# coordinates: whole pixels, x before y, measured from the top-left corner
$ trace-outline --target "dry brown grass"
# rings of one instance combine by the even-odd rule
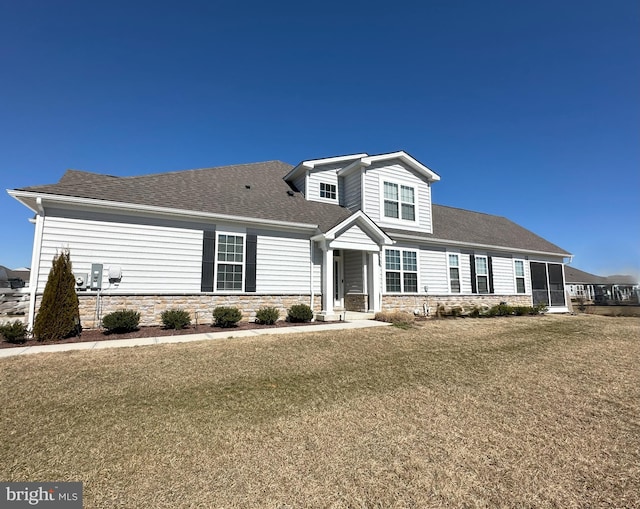
[[[640,319],[587,316],[533,317],[429,321],[406,331],[392,327],[330,333],[312,333],[235,340],[8,358],[0,362],[0,401],[1,405],[0,480],[83,480],[86,507],[227,508],[551,507],[637,507],[640,490]]]

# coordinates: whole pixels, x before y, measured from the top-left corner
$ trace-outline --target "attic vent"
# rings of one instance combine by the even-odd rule
[[[246,189],[251,189],[251,185],[247,184],[245,186]]]
[[[290,196],[294,196],[294,192],[292,190],[288,190],[287,193]]]

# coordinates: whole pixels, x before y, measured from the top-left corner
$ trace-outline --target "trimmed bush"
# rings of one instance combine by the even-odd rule
[[[52,266],[47,281],[40,306],[33,328],[33,333],[37,340],[41,341],[62,339],[80,334],[81,329],[79,313],[79,303],[75,288],[75,278],[73,274],[69,251],[66,250],[54,256]]]
[[[514,306],[513,309],[513,314],[517,316],[521,316],[528,315],[532,313],[532,307],[530,306]]]
[[[256,322],[261,324],[270,325],[274,324],[278,319],[280,315],[279,310],[275,307],[261,307],[256,313]]]
[[[531,314],[537,315],[546,313],[548,310],[547,304],[541,303],[532,307],[532,312]]]
[[[290,322],[307,322],[313,320],[313,312],[309,306],[305,304],[296,304],[292,305],[288,312],[287,320]]]
[[[140,317],[140,313],[136,312],[137,311],[122,309],[124,310],[119,310],[106,315],[102,319],[102,326],[107,329],[107,333],[125,333],[134,331],[138,329]]]
[[[7,342],[17,344],[23,343],[27,340],[28,330],[25,324],[19,320],[17,320],[11,323],[7,323],[0,325],[0,334]]]
[[[167,329],[174,329],[179,330],[185,328],[191,324],[191,320],[190,316],[188,312],[181,309],[171,309],[163,311],[161,315],[161,319],[163,326]]]
[[[486,316],[490,317],[501,316],[508,316],[513,314],[513,308],[506,304],[499,304],[493,306],[486,312]]]
[[[238,321],[243,317],[239,309],[235,307],[227,307],[221,306],[217,307],[213,310],[213,318],[216,326],[226,328],[235,326]]]

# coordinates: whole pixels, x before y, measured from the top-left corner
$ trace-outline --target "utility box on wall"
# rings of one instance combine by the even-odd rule
[[[91,266],[90,285],[90,289],[95,290],[99,290],[102,288],[103,268],[103,264],[92,264]]]

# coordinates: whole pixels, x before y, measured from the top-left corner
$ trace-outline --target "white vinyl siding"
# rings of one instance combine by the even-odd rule
[[[265,233],[258,235],[257,242],[256,291],[260,293],[291,294],[308,294],[310,286],[310,248],[308,239],[300,238],[293,238]],[[321,273],[318,269],[314,274],[315,287],[319,289]]]
[[[509,256],[492,255],[492,265],[493,279],[494,293],[507,295],[512,294],[516,294],[515,282],[514,277],[513,258]]]
[[[38,290],[42,291],[46,283],[54,255],[64,249],[69,249],[74,273],[89,273],[93,263],[103,264],[103,290],[109,289],[108,267],[119,266],[122,270],[122,279],[117,288],[118,291],[169,293],[167,292],[200,292],[201,279],[203,234],[201,230],[169,227],[45,216],[40,268],[38,276]]]
[[[359,251],[353,251],[345,250],[343,251],[344,271],[344,284],[345,294],[350,293],[363,293],[363,253]]]
[[[421,284],[423,285],[420,291],[425,291],[424,286],[427,287],[427,293],[432,295],[449,293],[447,275],[447,264],[446,251],[439,249],[425,249],[420,251]]]
[[[303,173],[297,177],[293,182],[293,184],[297,191],[298,191],[302,193],[306,196],[305,182],[306,182],[306,175],[307,174]]]
[[[321,197],[321,193],[320,184],[331,185],[335,186],[336,192],[336,198],[340,195],[341,191],[338,185],[337,169],[341,168],[343,164],[331,164],[322,166],[309,171],[307,182],[308,188],[305,193],[306,199],[313,201],[336,203],[337,199],[332,199]]]
[[[330,244],[331,248],[342,249],[355,249],[378,250],[378,246],[375,241],[372,240],[367,233],[362,230],[358,225],[354,225],[346,230],[338,234],[335,239]]]
[[[431,212],[431,190],[429,184],[415,173],[400,164],[390,164],[388,165],[373,165],[365,170],[363,210],[372,220],[382,227],[388,227],[432,233]],[[416,192],[414,196],[416,220],[411,221],[384,217],[384,182],[398,184],[398,193],[401,198],[401,186],[411,187]],[[401,218],[401,209],[398,214]]]
[[[343,200],[343,205],[353,211],[361,209],[361,173],[359,172],[353,172],[339,180],[342,187],[344,197]]]

